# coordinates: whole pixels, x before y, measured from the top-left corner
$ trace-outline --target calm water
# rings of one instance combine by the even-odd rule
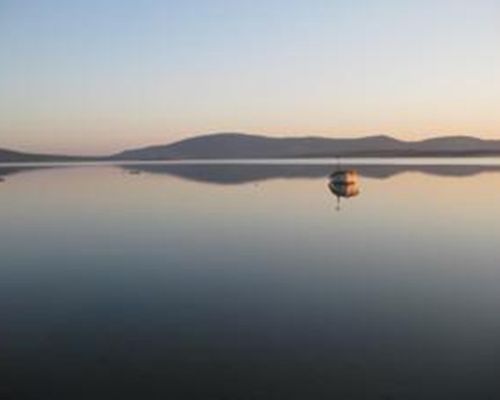
[[[0,167],[0,353],[0,399],[265,399],[500,399],[500,166],[471,165],[359,165],[359,195],[339,199],[328,187],[328,177],[336,165],[179,165],[79,166],[44,168]]]

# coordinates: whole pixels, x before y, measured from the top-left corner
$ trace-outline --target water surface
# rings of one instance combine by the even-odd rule
[[[413,162],[359,163],[353,167],[360,173],[359,194],[348,198],[329,189],[328,175],[339,168],[335,162],[289,163],[142,163],[130,165],[12,166],[0,166],[0,395],[14,399],[460,399],[500,399],[498,375],[500,368],[500,247],[500,165],[491,163]]]

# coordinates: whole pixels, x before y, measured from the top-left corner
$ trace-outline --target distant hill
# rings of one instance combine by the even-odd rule
[[[27,153],[3,149],[0,149],[0,163],[9,163],[14,162],[18,163],[29,162],[53,162],[76,161],[85,161],[98,160],[98,158],[83,157],[73,156],[55,155],[41,154]]]
[[[254,158],[335,157],[339,156],[352,157],[372,156],[377,157],[406,156],[473,156],[500,155],[500,140],[484,140],[471,137],[444,137],[412,142],[398,140],[388,136],[372,136],[363,138],[347,139],[324,138],[320,137],[279,138],[234,133],[222,133],[210,135],[200,136],[165,145],[154,146],[125,151],[114,156],[113,159],[126,160],[164,160]]]
[[[203,159],[302,158],[337,157],[406,157],[429,156],[442,157],[465,156],[500,156],[500,140],[484,140],[472,137],[461,136],[451,137],[441,137],[419,141],[403,141],[387,136],[373,136],[362,138],[347,139],[314,137],[295,137],[281,138],[235,133],[220,133],[216,134],[199,136],[168,144],[129,150],[107,157],[82,157],[58,155],[32,154],[0,149],[0,162],[49,162],[72,161],[107,161],[184,160]]]

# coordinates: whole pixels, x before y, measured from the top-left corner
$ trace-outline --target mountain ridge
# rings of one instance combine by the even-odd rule
[[[28,153],[5,149],[0,149],[0,162],[6,163],[15,162],[53,162],[76,161],[144,161],[214,159],[314,158],[325,157],[420,157],[429,156],[442,157],[465,156],[500,156],[500,140],[484,139],[472,136],[442,136],[414,141],[401,140],[387,135],[375,135],[358,138],[331,138],[319,136],[277,137],[234,132],[198,135],[167,144],[154,145],[131,149],[107,156],[95,157]]]
[[[416,141],[407,141],[384,135],[376,135],[359,138],[329,138],[318,136],[286,137],[272,137],[239,133],[218,133],[209,135],[196,136],[165,145],[158,145],[129,150],[116,154],[111,158],[125,160],[172,160],[195,159],[266,158],[304,158],[349,156],[353,157],[370,156],[378,157],[403,156],[437,156],[500,155],[500,140],[486,140],[471,136],[438,137]]]

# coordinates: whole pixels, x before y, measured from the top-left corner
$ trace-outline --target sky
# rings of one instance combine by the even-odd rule
[[[76,154],[106,154],[139,146],[167,143],[190,136],[214,132],[244,132],[279,136],[316,135],[335,137],[357,137],[378,134],[388,134],[404,139],[416,139],[439,135],[472,135],[488,138],[500,138],[500,1],[496,0],[189,0],[71,0],[0,0],[0,147],[29,151]]]

